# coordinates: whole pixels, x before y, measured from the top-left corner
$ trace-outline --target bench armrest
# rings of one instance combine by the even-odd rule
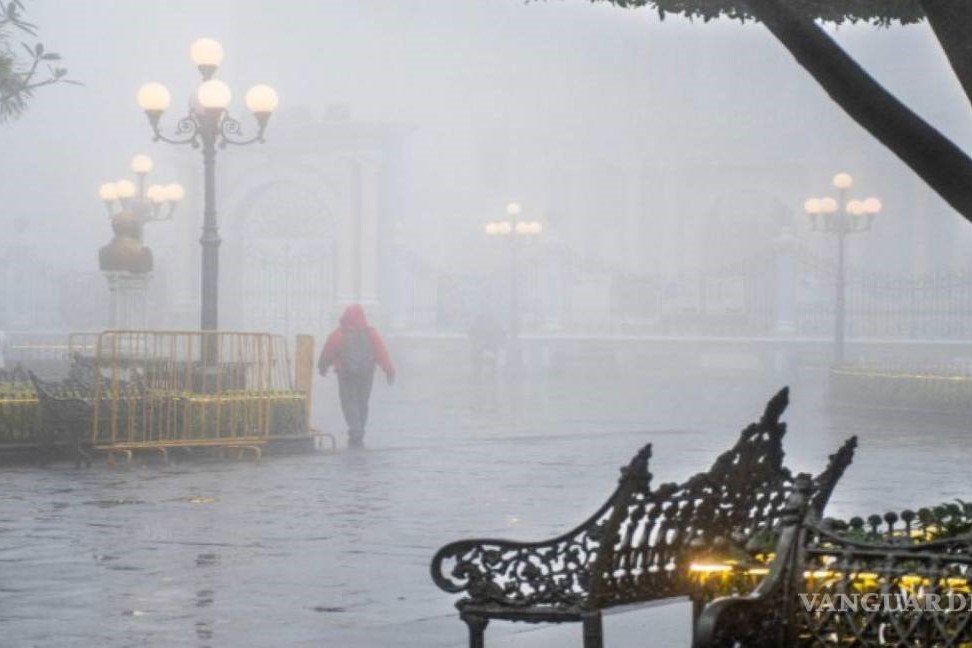
[[[576,603],[584,599],[588,590],[588,574],[597,554],[600,543],[596,540],[597,532],[592,529],[567,537],[561,537],[546,542],[530,543],[488,539],[456,541],[443,547],[435,554],[431,564],[432,577],[437,586],[450,593],[465,592],[469,600],[479,603],[495,603],[507,606],[520,607],[540,604],[563,605]]]
[[[556,538],[539,542],[520,542],[497,539],[472,539],[453,542],[439,549],[430,565],[432,579],[439,588],[451,593],[467,592],[467,601],[517,607],[535,605],[572,605],[585,600],[591,592],[591,575],[606,543],[609,547],[616,536],[620,510],[627,511],[628,500],[636,493],[648,493],[651,475],[647,472],[652,446],[648,444],[642,448],[623,470],[617,488],[599,509],[578,527]]]
[[[719,598],[706,606],[696,622],[693,648],[730,648],[734,646],[744,646],[751,648],[781,646],[788,607],[785,600],[786,584],[793,574],[793,558],[797,552],[801,531],[799,527],[789,526],[782,533],[774,560],[767,575],[749,595]]]
[[[729,648],[736,646],[755,648],[787,645],[787,622],[796,570],[806,532],[804,526],[810,505],[812,487],[809,475],[800,474],[795,481],[794,489],[783,512],[779,538],[769,572],[751,593],[744,596],[719,598],[706,606],[696,621],[693,648]]]
[[[749,648],[758,648],[762,646],[779,646],[780,617],[778,611],[769,599],[752,595],[744,597],[718,599],[706,607],[697,621],[693,648],[731,648],[735,646],[745,646]]]

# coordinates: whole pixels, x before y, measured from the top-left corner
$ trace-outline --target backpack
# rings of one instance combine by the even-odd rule
[[[365,328],[357,328],[344,331],[341,357],[344,370],[352,374],[361,375],[373,372],[375,367],[375,355],[370,336],[369,330]]]

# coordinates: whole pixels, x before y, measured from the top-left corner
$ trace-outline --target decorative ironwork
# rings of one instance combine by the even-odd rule
[[[45,382],[30,371],[29,376],[39,400],[41,422],[41,434],[36,440],[45,460],[59,456],[67,456],[73,460],[78,468],[83,461],[86,465],[91,466],[90,443],[86,442],[86,436],[91,424],[93,409],[90,397],[91,392],[88,386],[71,379],[56,383]]]
[[[244,321],[248,330],[266,331],[281,334],[289,341],[297,333],[316,330],[329,319],[336,292],[334,266],[335,257],[326,246],[326,242],[321,242],[324,249],[315,248],[315,242],[296,239],[266,239],[253,242],[246,246],[241,280],[243,289]]]
[[[768,574],[759,584],[753,592],[745,596],[717,599],[706,606],[697,619],[693,634],[695,648],[723,648],[769,646],[788,646],[787,607],[791,597],[792,591],[785,566],[793,562],[800,522],[810,509],[811,482],[808,475],[800,474],[781,517],[780,537],[776,552]]]
[[[161,140],[170,143],[178,144],[183,143],[190,143],[193,148],[198,148],[200,144],[197,136],[198,128],[198,122],[194,119],[191,113],[179,119],[176,124],[175,131],[176,140],[165,138],[158,129],[155,129],[153,141],[157,141]],[[182,136],[188,136],[188,140]]]
[[[702,612],[697,628],[698,648],[849,645],[860,646],[957,646],[972,642],[972,612],[967,605],[952,605],[957,598],[967,604],[972,563],[972,534],[924,543],[910,534],[898,537],[896,542],[866,542],[835,532],[833,524],[820,524],[818,512],[808,505],[810,487],[804,483],[791,496],[773,566],[758,589],[745,597],[717,599]],[[871,605],[842,605],[841,596],[871,596]],[[881,516],[871,516],[872,533],[878,534]],[[890,514],[885,519],[892,531],[897,518]],[[826,601],[816,606],[807,605],[807,601]],[[916,518],[909,516],[906,527]]]
[[[19,365],[7,370],[0,369],[0,444],[8,448],[14,445],[33,444],[37,436],[40,423],[37,396],[36,392],[26,372]]]
[[[265,142],[264,136],[266,124],[258,122],[259,126],[255,135],[246,138],[240,121],[232,117],[224,110],[200,109],[190,109],[187,115],[178,119],[171,136],[166,135],[161,129],[157,120],[149,119],[153,129],[153,141],[160,141],[177,145],[189,145],[193,148],[198,148],[210,139],[215,146],[224,149],[229,145],[245,145],[256,142]]]
[[[516,608],[537,605],[580,605],[586,600],[590,587],[589,576],[606,533],[606,528],[613,520],[616,500],[631,496],[635,490],[647,492],[651,478],[648,468],[651,451],[651,443],[642,448],[622,471],[620,484],[614,495],[587,520],[574,530],[548,541],[537,543],[524,543],[501,540],[469,540],[453,543],[441,549],[433,560],[433,579],[444,590],[453,593],[466,591],[470,600],[480,603],[492,602]]]
[[[431,576],[438,586],[449,593],[466,593],[466,597],[456,603],[462,617],[470,626],[471,645],[481,645],[482,619],[497,618],[535,622],[585,621],[585,636],[599,634],[586,626],[600,624],[590,615],[606,607],[685,595],[698,599],[707,595],[690,577],[689,566],[692,561],[713,554],[745,553],[748,545],[774,530],[782,516],[795,481],[783,463],[782,439],[787,427],[779,420],[789,400],[786,388],[769,401],[762,419],[746,428],[733,448],[718,458],[707,472],[698,474],[682,484],[666,483],[653,489],[648,464],[651,457],[651,444],[644,446],[623,470],[618,488],[594,514],[573,530],[549,541],[528,543],[502,540],[462,540],[442,547],[432,559]],[[823,508],[834,486],[851,460],[857,439],[850,439],[831,459],[829,467],[811,485],[814,508]]]
[[[900,512],[890,511],[883,514],[873,514],[866,517],[856,516],[847,521],[830,518],[823,519],[820,524],[821,528],[851,539],[892,543],[912,544],[918,542],[950,538],[966,534],[972,532],[972,503],[957,500],[953,502],[946,502],[933,507],[923,507],[916,510],[906,509]]]
[[[531,308],[530,320],[559,322],[572,332],[647,334],[745,336],[774,334],[783,323],[796,336],[816,337],[831,334],[834,320],[835,256],[798,238],[784,247],[776,243],[758,248],[734,262],[707,265],[695,273],[671,277],[648,272],[630,273],[616,263],[595,261],[547,241],[542,252],[526,269],[538,278],[561,279],[544,283],[540,295],[531,287],[531,280],[524,279],[524,303]],[[846,279],[846,321],[848,338],[965,340],[972,336],[972,269],[967,267],[946,272],[913,274],[890,271],[875,272],[864,266],[848,264]],[[490,275],[455,262],[446,270],[406,267],[415,286],[409,289],[423,298],[411,315],[417,328],[430,324],[428,313],[436,311],[436,301],[448,298],[437,293],[440,274],[470,274],[468,281],[489,281]],[[571,288],[599,278],[610,283],[610,309],[600,313],[605,321],[598,323],[571,316]]]

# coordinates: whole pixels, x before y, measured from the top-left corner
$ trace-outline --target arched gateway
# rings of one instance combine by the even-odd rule
[[[313,333],[330,324],[336,297],[337,264],[334,219],[325,197],[313,188],[296,183],[283,181],[260,186],[242,201],[239,243],[239,322],[244,330],[263,331],[284,335],[290,341],[296,333]]]

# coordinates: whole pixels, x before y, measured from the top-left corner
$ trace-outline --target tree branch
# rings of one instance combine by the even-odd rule
[[[17,95],[26,93],[30,94],[34,89],[60,82],[62,80],[51,77],[42,81],[35,82],[18,87],[15,91],[5,94],[0,95],[0,102],[8,101]]]
[[[791,53],[797,61],[844,111],[912,169],[942,198],[972,223],[972,159],[952,142],[887,91],[808,17],[792,9],[786,0],[746,0],[751,11]]]
[[[929,23],[944,51],[954,72],[959,80],[968,99],[972,102],[972,36],[969,31],[972,27],[972,2],[948,0],[920,0]]]

